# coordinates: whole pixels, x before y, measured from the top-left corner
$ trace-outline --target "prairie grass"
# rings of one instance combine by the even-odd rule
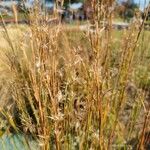
[[[127,149],[130,147],[138,149],[146,149],[149,143],[149,136],[145,137],[150,133],[149,124],[149,117],[150,107],[148,103],[149,99],[149,61],[150,47],[146,42],[150,36],[149,32],[143,30],[143,24],[131,23],[129,29],[121,31],[115,31],[112,27],[112,18],[113,10],[110,11],[113,5],[113,1],[101,1],[98,6],[93,0],[92,6],[94,11],[92,23],[94,27],[93,31],[82,31],[78,28],[70,28],[60,24],[56,25],[47,24],[39,12],[38,6],[30,15],[31,23],[27,28],[17,25],[11,30],[4,24],[5,38],[1,38],[4,45],[0,46],[2,65],[1,69],[4,75],[1,80],[1,90],[3,95],[1,109],[1,122],[6,122],[5,128],[10,132],[18,134],[22,134],[29,139],[32,137],[38,144],[40,149],[44,150],[55,149],[59,150],[88,149],[94,150],[103,149]],[[99,23],[105,19],[107,22],[107,27]]]

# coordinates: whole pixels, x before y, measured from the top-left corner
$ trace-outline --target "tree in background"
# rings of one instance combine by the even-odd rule
[[[139,10],[139,6],[136,4],[131,0],[128,0],[126,1],[121,2],[121,4],[118,4],[116,8],[117,12],[118,13],[120,17],[124,19],[124,21],[127,20],[131,19],[131,17],[132,19],[136,10]]]
[[[82,3],[87,0],[64,0],[64,5],[66,6],[70,3],[75,3],[82,2]]]

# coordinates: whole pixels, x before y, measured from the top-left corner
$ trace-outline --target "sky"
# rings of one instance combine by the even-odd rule
[[[143,10],[145,5],[147,6],[150,1],[150,0],[134,0],[135,3],[139,4],[141,9]]]

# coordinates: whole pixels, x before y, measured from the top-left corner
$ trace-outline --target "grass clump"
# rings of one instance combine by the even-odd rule
[[[93,30],[82,31],[78,29],[67,30],[64,25],[59,24],[54,26],[47,23],[41,14],[38,15],[37,8],[30,15],[31,23],[23,37],[17,40],[17,45],[9,37],[9,30],[4,26],[6,37],[11,49],[6,55],[7,62],[4,67],[7,71],[7,75],[4,80],[9,90],[9,99],[11,102],[9,109],[2,108],[2,116],[7,121],[10,131],[31,136],[38,143],[40,148],[44,150],[51,149],[97,149],[124,148],[135,145],[139,149],[146,147],[145,136],[149,131],[148,127],[149,107],[145,107],[145,92],[139,87],[134,75],[140,63],[135,63],[141,58],[137,52],[138,46],[141,36],[143,24],[131,24],[128,30],[114,34],[114,30],[112,27],[112,17],[113,11],[109,11],[113,6],[113,1],[103,2],[96,3],[94,0],[92,4],[93,10]],[[146,114],[144,119],[139,119],[141,111],[144,108]],[[107,22],[107,27],[100,23],[105,19]],[[145,122],[138,127],[139,120]],[[138,139],[130,143],[130,142],[135,137]],[[146,81],[149,78],[144,77]],[[138,55],[140,58],[134,57]]]

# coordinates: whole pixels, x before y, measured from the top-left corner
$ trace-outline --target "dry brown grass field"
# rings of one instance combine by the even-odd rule
[[[128,29],[118,30],[112,28],[112,16],[113,12],[109,10],[113,5],[112,1],[104,2],[103,0],[98,6],[93,2],[93,30],[81,30],[78,26],[59,24],[55,25],[42,22],[43,17],[36,6],[34,11],[30,13],[31,25],[4,25],[0,29],[0,70],[1,74],[0,79],[0,123],[0,138],[10,134],[23,136],[25,140],[21,147],[27,146],[29,150],[33,148],[30,142],[33,141],[38,145],[36,149],[47,150],[86,150],[135,149],[140,150],[149,149],[150,145],[150,115],[150,55],[150,47],[149,42],[150,36],[150,32],[144,30],[143,23],[139,23],[138,19],[134,22],[130,24]],[[107,26],[100,24],[103,19],[107,21]],[[6,149],[4,143],[4,150]]]

